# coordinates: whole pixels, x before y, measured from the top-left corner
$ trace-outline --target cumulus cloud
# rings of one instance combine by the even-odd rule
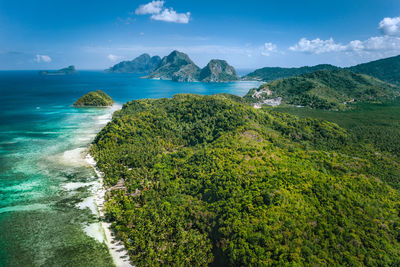
[[[363,48],[363,50],[370,51],[400,51],[400,38],[391,36],[381,36],[379,37],[372,37],[362,42]]]
[[[169,8],[165,9],[160,13],[158,14],[153,14],[151,17],[151,19],[161,21],[179,23],[188,23],[190,18],[190,12],[182,13],[176,13],[172,8],[168,9]]]
[[[261,52],[262,55],[266,56],[270,56],[271,53],[277,52],[277,46],[275,44],[268,42],[266,43],[265,43],[263,48]]]
[[[144,15],[151,14],[150,18],[153,20],[169,22],[177,23],[181,23],[185,24],[189,22],[191,14],[190,12],[182,13],[178,13],[172,8],[165,8],[164,5],[165,1],[153,1],[144,5],[140,5],[135,11],[136,16],[137,15]]]
[[[363,41],[359,40],[355,40],[351,41],[347,44],[336,43],[332,38],[327,40],[322,40],[318,38],[313,40],[309,40],[303,37],[298,43],[288,49],[292,51],[308,53],[313,54],[319,54],[333,52],[355,52],[359,53],[366,52],[393,52],[400,51],[400,38],[386,35],[386,36],[371,37],[368,39]]]
[[[313,54],[319,54],[333,52],[341,52],[363,54],[393,54],[400,53],[400,17],[395,17],[393,18],[385,18],[380,22],[378,27],[381,31],[383,35],[371,37],[365,40],[353,40],[346,44],[337,43],[331,38],[327,40],[322,40],[319,38],[312,40],[305,38],[300,39],[298,43],[290,47],[288,50]]]
[[[298,43],[293,46],[289,47],[290,50],[293,51],[309,53],[318,54],[332,52],[337,52],[346,50],[346,46],[343,45],[339,43],[337,43],[331,38],[327,40],[322,40],[319,38],[317,38],[313,40],[309,40],[306,38],[301,38]]]
[[[165,1],[153,1],[146,4],[142,5],[141,5],[135,10],[135,14],[138,15],[155,14],[159,14],[163,8],[164,2]]]
[[[381,22],[380,20],[379,27],[378,27],[384,35],[389,35],[393,36],[396,35],[400,35],[400,17],[396,17],[392,18],[388,17],[386,18],[384,18]]]
[[[43,55],[37,54],[35,58],[34,57],[34,61],[36,61],[38,63],[45,62],[43,63],[48,63],[52,61],[51,57],[47,55]]]
[[[110,61],[114,62],[120,59],[121,59],[121,57],[113,54],[109,54],[107,57]]]

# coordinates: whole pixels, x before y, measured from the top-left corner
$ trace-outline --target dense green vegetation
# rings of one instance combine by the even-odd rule
[[[348,69],[355,72],[361,73],[375,77],[381,80],[386,82],[395,84],[400,86],[400,56],[395,56],[366,63],[357,65],[349,68]]]
[[[299,108],[287,106],[283,107],[277,107],[272,110],[287,113],[302,117],[310,117],[323,120],[327,120],[336,123],[347,130],[352,133],[355,138],[354,142],[365,142],[370,143],[382,151],[390,153],[400,158],[400,99],[397,98],[395,101],[381,104],[375,103],[359,103],[353,106],[353,108],[342,112],[338,112],[326,110],[318,110],[307,108]]]
[[[400,56],[396,56],[365,63],[343,69],[352,71],[354,72],[368,75],[389,83],[400,85]],[[259,80],[267,82],[273,81],[273,80],[291,77],[313,72],[320,70],[336,70],[342,68],[327,64],[320,64],[322,65],[310,66],[312,67],[307,66],[296,68],[265,67],[265,68],[258,69],[250,73],[243,77],[244,80]]]
[[[77,107],[86,106],[93,106],[97,107],[110,106],[114,103],[113,99],[104,92],[100,90],[96,90],[88,93],[78,99],[74,104],[74,106],[79,106]]]
[[[283,103],[294,105],[307,106],[320,109],[344,109],[346,106],[346,102],[355,102],[353,101],[366,102],[383,101],[392,100],[399,95],[399,88],[393,85],[385,83],[372,77],[366,75],[360,74],[345,70],[321,70],[294,77],[276,80],[272,82],[261,85],[258,91],[265,89],[271,90],[272,94],[268,95],[264,94],[262,99],[266,99],[279,97],[283,97]],[[259,101],[259,99],[254,99],[252,96],[255,91],[251,90],[244,98],[255,101]]]
[[[325,64],[321,64],[314,66],[307,66],[296,68],[292,68],[270,67],[265,67],[254,71],[248,74],[243,77],[244,80],[259,80],[263,81],[268,82],[278,79],[286,78],[300,75],[320,70],[335,70],[339,68],[333,65]]]
[[[399,185],[400,169],[397,158],[391,152],[368,141],[357,140],[357,136],[333,123],[307,118],[300,118],[266,108],[257,110],[244,104],[241,98],[224,94],[213,96],[177,95],[171,99],[130,101],[114,114],[113,120],[100,132],[90,149],[105,177],[105,182],[109,187],[118,183],[124,186],[110,188],[106,205],[107,217],[112,221],[118,237],[123,240],[133,262],[138,266],[151,265],[220,265],[280,265],[301,266],[305,265],[388,266],[400,265],[400,193],[392,187]]]

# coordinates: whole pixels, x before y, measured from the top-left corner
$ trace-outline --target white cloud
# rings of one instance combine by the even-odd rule
[[[178,13],[172,8],[165,8],[164,5],[165,1],[153,1],[144,5],[140,5],[135,11],[136,16],[137,15],[142,15],[151,14],[151,19],[153,20],[169,22],[177,23],[181,23],[185,24],[189,22],[191,14],[190,12],[182,13]]]
[[[277,46],[275,44],[268,42],[266,43],[265,43],[263,48],[261,52],[262,55],[266,56],[270,56],[271,53],[277,52]]]
[[[142,5],[141,5],[135,10],[135,14],[138,15],[155,14],[159,14],[163,8],[164,2],[165,1],[153,1],[146,4]]]
[[[362,54],[381,53],[388,54],[393,54],[400,53],[400,37],[391,36],[385,35],[386,36],[371,37],[368,39],[363,41],[359,40],[355,40],[351,41],[347,44],[335,43],[333,39],[324,40],[318,39],[310,40],[303,38],[296,44],[288,49],[292,50],[291,51],[308,53],[313,54],[319,54],[333,52],[341,52]]]
[[[171,7],[170,9],[166,8],[161,13],[157,14],[153,14],[151,17],[151,19],[161,21],[179,23],[183,23],[185,24],[189,22],[190,16],[191,15],[190,12],[184,13],[176,13]]]
[[[388,17],[379,22],[379,28],[383,34],[382,36],[371,37],[363,41],[359,40],[353,40],[346,44],[337,43],[331,38],[327,40],[322,40],[318,38],[311,40],[304,38],[300,39],[298,43],[288,48],[292,51],[315,54],[319,54],[331,52],[341,52],[362,54],[366,54],[373,55],[371,54],[382,55],[400,53],[400,17],[389,18]]]
[[[34,57],[34,62],[35,60],[38,64],[39,63],[43,62],[48,63],[52,61],[51,57],[47,55],[43,55],[37,54],[35,58]]]
[[[364,50],[369,51],[400,51],[400,39],[399,37],[387,36],[382,36],[380,37],[372,37],[363,42],[362,42],[364,46]]]
[[[313,40],[309,40],[305,38],[301,38],[298,43],[293,46],[292,45],[289,49],[292,51],[302,52],[315,54],[319,54],[331,52],[336,52],[345,51],[347,47],[339,43],[335,43],[335,41],[331,38],[327,40],[322,40],[319,38],[317,38]]]
[[[107,57],[110,61],[114,62],[121,59],[123,57],[112,54],[109,54]]]
[[[386,17],[388,18],[384,18],[379,24],[379,28],[384,35],[392,35],[390,36],[396,35],[400,35],[400,17],[396,17],[392,18]]]

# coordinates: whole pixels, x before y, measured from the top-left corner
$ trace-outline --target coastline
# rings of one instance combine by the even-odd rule
[[[90,186],[89,190],[91,194],[90,196],[84,199],[76,205],[80,209],[89,209],[93,215],[97,217],[98,221],[89,223],[83,225],[83,230],[85,234],[106,245],[116,267],[133,267],[134,265],[129,261],[129,257],[127,251],[124,246],[123,242],[117,239],[111,227],[111,224],[105,220],[105,215],[104,206],[106,201],[105,196],[107,190],[104,185],[104,174],[98,169],[95,159],[89,154],[90,145],[85,148],[73,149],[77,152],[69,158],[75,158],[75,164],[82,164],[92,168],[94,171],[97,179],[88,183],[68,185],[74,187]],[[110,107],[110,113],[97,116],[98,124],[102,126],[96,134],[110,122],[112,118],[112,114],[116,111],[122,108],[122,105],[116,103]]]
[[[115,236],[113,231],[111,228],[111,223],[105,221],[105,214],[104,210],[106,189],[105,190],[103,179],[104,175],[97,167],[95,159],[88,152],[84,160],[92,167],[96,174],[98,178],[98,186],[94,192],[95,203],[97,210],[98,215],[101,220],[98,224],[100,224],[100,227],[103,232],[103,242],[105,242],[113,259],[114,263],[117,267],[133,267],[132,263],[129,261],[129,257],[126,249],[122,241],[118,240]]]

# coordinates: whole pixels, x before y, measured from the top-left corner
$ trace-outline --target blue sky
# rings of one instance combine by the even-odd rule
[[[240,1],[220,1],[216,0],[188,1],[169,0],[163,1],[127,1],[123,0],[105,1],[78,0],[60,1],[37,1],[0,0],[0,69],[54,69],[73,64],[79,69],[103,69],[123,60],[129,60],[143,53],[164,56],[175,49],[187,53],[199,66],[203,66],[212,58],[224,59],[237,68],[255,68],[267,66],[278,66],[289,67],[325,63],[346,66],[381,58],[400,54],[400,0],[352,0],[256,1],[252,0]]]

